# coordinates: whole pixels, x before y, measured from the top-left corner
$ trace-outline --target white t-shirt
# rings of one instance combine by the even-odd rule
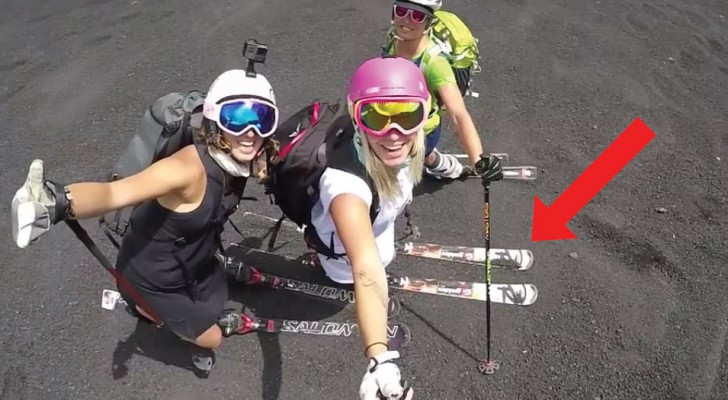
[[[324,244],[329,245],[331,240],[331,233],[334,232],[334,251],[338,254],[346,252],[339,237],[335,232],[335,226],[329,211],[329,205],[336,196],[347,193],[356,195],[365,201],[368,209],[371,205],[373,195],[367,184],[362,178],[339,169],[327,168],[321,177],[319,183],[320,196],[318,201],[313,207],[311,217],[312,224]],[[412,199],[413,183],[409,176],[409,167],[401,169],[398,174],[398,179],[401,190],[399,195],[394,199],[386,201],[380,197],[380,211],[372,227],[381,261],[385,268],[391,263],[395,256],[395,219],[403,212],[405,207]],[[348,257],[343,256],[338,259],[328,259],[320,254],[319,259],[328,277],[337,283],[348,284],[353,283],[353,277],[352,268]]]

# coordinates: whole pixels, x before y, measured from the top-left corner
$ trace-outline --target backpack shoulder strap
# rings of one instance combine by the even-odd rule
[[[207,176],[214,179],[219,182],[222,187],[224,187],[225,181],[225,176],[224,172],[211,157],[205,144],[198,141],[195,141],[193,144],[195,147],[202,163],[206,171]]]
[[[212,217],[208,223],[219,223],[216,234],[216,240],[221,254],[225,254],[221,235],[224,228],[224,223],[226,219],[240,235],[244,236],[241,232],[232,222],[229,217],[239,209],[239,204],[243,197],[248,180],[246,177],[232,177],[226,174],[224,170],[220,167],[210,155],[206,145],[196,140],[194,145],[203,164],[206,171],[206,178],[214,180],[220,184],[221,188],[221,193],[220,200],[216,206]]]
[[[441,45],[434,40],[427,48],[423,53],[420,59],[421,59],[420,66],[424,73],[429,72],[429,68],[431,65],[431,60],[437,56],[445,54],[443,49]]]
[[[378,215],[380,208],[380,203],[378,194],[371,180],[366,171],[365,166],[361,163],[354,147],[354,128],[350,118],[346,115],[341,115],[336,121],[332,122],[332,128],[336,130],[327,143],[327,167],[339,169],[353,174],[362,178],[367,184],[372,192],[372,201],[369,211],[370,221],[373,223]],[[309,247],[313,248],[319,253],[331,259],[336,259],[346,254],[339,254],[334,251],[334,234],[332,233],[328,244],[323,242],[313,226],[307,226],[304,232],[304,237]]]
[[[363,179],[371,190],[373,196],[370,208],[370,218],[373,223],[379,211],[379,197],[373,182],[368,174],[364,165],[360,160],[353,143],[356,139],[354,136],[355,131],[350,119],[346,116],[342,116],[342,120],[335,122],[338,123],[345,122],[347,124],[340,127],[341,131],[338,137],[332,139],[332,146],[327,151],[329,159],[328,166],[342,170],[353,174]]]
[[[387,33],[385,45],[382,48],[382,55],[388,55],[391,50],[393,45],[394,45],[395,39],[394,34],[394,30],[391,26],[387,32]]]

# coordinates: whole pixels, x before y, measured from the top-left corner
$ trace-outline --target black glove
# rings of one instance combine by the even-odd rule
[[[481,154],[480,159],[475,165],[475,170],[476,174],[481,176],[483,184],[486,185],[490,182],[499,181],[503,179],[503,173],[500,160],[498,157],[490,155]]]

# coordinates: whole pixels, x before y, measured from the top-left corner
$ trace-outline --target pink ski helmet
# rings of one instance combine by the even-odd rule
[[[416,125],[405,128],[400,126],[400,131],[406,134],[411,134],[420,128],[426,120],[430,105],[430,96],[424,76],[420,68],[410,60],[401,57],[381,56],[366,61],[358,67],[351,78],[347,97],[349,110],[354,121],[357,126],[364,129],[367,133],[379,136],[387,131],[384,126],[373,129],[366,129],[361,118],[361,105],[370,102],[395,101],[411,101],[420,103],[422,112],[419,121],[414,121]]]
[[[406,58],[386,56],[369,59],[360,65],[354,73],[350,81],[348,93],[348,100],[350,105],[365,99],[377,97],[403,97],[416,98],[429,101],[430,95],[422,72],[418,66]]]

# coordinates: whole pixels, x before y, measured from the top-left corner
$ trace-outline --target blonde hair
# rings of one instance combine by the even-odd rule
[[[385,165],[373,150],[365,134],[359,134],[361,139],[361,147],[363,154],[364,163],[366,170],[374,185],[381,200],[390,200],[397,196],[400,192],[399,182],[397,176],[400,167],[389,167]],[[425,139],[424,130],[420,130],[416,135],[411,149],[409,155],[408,164],[410,179],[416,186],[421,181],[424,167]]]
[[[201,126],[197,133],[199,139],[204,145],[215,147],[229,155],[232,149],[230,145],[215,122],[204,117]],[[278,153],[279,147],[277,141],[268,138],[264,139],[258,154],[252,162],[252,174],[260,184],[264,183],[268,177],[267,169],[268,163],[268,159],[273,155]]]

